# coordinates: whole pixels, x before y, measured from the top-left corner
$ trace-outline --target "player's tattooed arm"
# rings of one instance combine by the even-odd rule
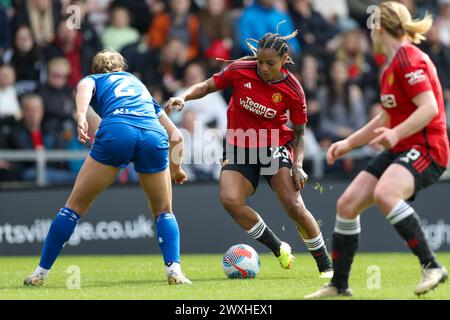
[[[294,142],[294,161],[292,171],[292,176],[297,189],[298,190],[303,189],[307,181],[308,176],[305,172],[302,167],[303,163],[305,148],[305,138],[306,124],[302,124],[294,126],[294,133],[295,137]]]

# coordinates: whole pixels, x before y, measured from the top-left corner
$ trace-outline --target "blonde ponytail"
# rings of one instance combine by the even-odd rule
[[[411,39],[413,43],[418,44],[422,41],[426,40],[425,34],[429,31],[433,23],[433,19],[431,15],[430,14],[426,14],[426,16],[422,19],[417,19],[404,23],[402,23],[402,27],[403,29],[408,35]]]
[[[423,35],[428,32],[432,25],[433,19],[431,15],[427,13],[423,19],[412,19],[411,15],[406,6],[400,3],[392,1],[388,1],[380,4],[381,22],[381,26],[390,34],[396,38],[402,37],[406,35],[412,43],[418,44],[427,38]]]

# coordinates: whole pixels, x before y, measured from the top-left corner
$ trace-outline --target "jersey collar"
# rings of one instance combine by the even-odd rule
[[[275,84],[280,83],[287,79],[289,75],[289,71],[283,68],[281,69],[284,76],[281,79],[273,81],[268,81],[263,78],[259,71],[259,69],[260,68],[256,67],[256,72],[257,74],[260,79],[268,84]]]

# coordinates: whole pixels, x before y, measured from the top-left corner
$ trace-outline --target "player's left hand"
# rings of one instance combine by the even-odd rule
[[[308,179],[308,175],[306,173],[300,165],[294,165],[292,169],[292,177],[297,190],[299,191],[303,189]]]
[[[187,181],[187,175],[184,171],[184,170],[180,168],[175,168],[177,169],[172,169],[170,170],[171,180],[175,182],[177,184],[182,184]]]
[[[386,149],[390,149],[392,148],[398,143],[399,139],[398,135],[396,131],[392,129],[384,127],[381,127],[374,130],[374,131],[377,135],[378,136],[371,140],[369,144],[373,146],[380,145],[381,145]]]

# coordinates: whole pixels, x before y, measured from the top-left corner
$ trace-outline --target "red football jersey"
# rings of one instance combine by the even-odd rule
[[[256,61],[239,61],[232,63],[220,72],[213,76],[217,89],[223,89],[227,87],[232,87],[232,95],[227,112],[227,142],[236,146],[249,148],[271,146],[283,146],[294,138],[294,131],[286,126],[289,110],[289,118],[294,125],[307,123],[306,103],[303,90],[298,80],[287,70],[283,68],[282,72],[286,75],[284,79],[270,83],[262,79],[258,73]]]
[[[428,91],[432,91],[437,100],[439,111],[438,115],[422,130],[399,141],[397,145],[390,150],[393,152],[402,152],[414,148],[428,155],[438,164],[443,167],[447,167],[449,154],[449,143],[447,135],[447,130],[445,108],[441,85],[434,65],[428,56],[415,46],[411,44],[406,44],[400,48],[390,64],[386,67],[381,76],[381,101],[384,109],[386,110],[390,117],[389,127],[392,128],[404,121],[418,108],[412,101],[414,97],[423,92]]]

